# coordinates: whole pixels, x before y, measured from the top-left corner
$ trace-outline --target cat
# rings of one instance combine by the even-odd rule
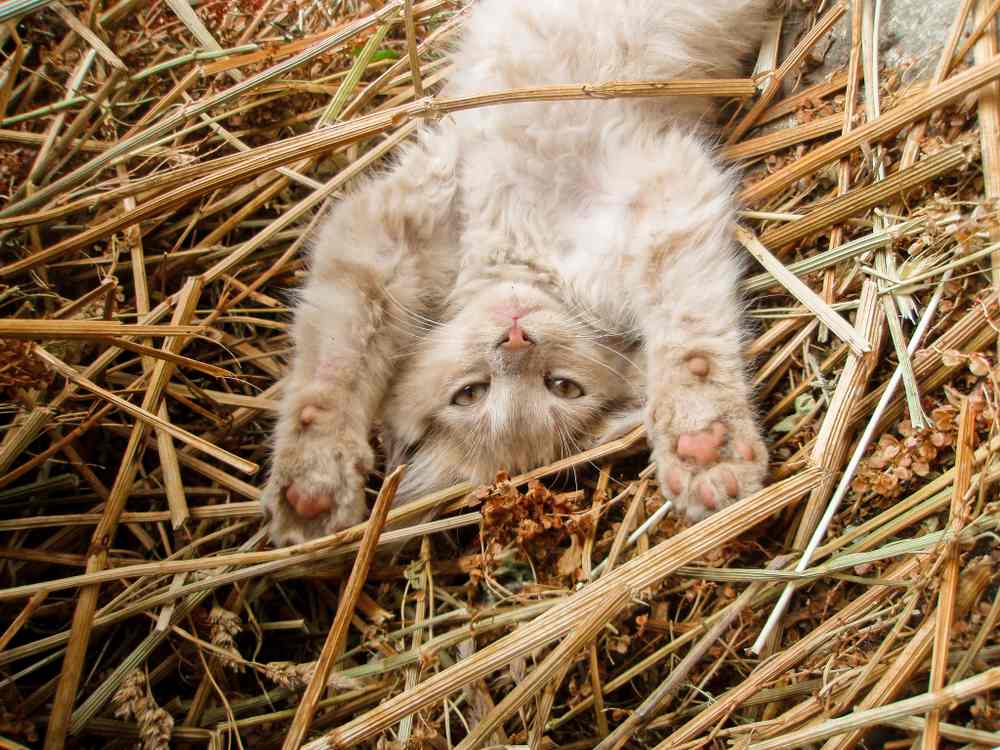
[[[401,504],[458,481],[491,482],[499,468],[518,473],[596,445],[645,422],[661,492],[693,521],[762,487],[768,455],[756,423],[742,350],[741,263],[732,246],[734,175],[715,162],[706,129],[712,101],[680,97],[520,103],[468,110],[422,126],[389,171],[368,180],[334,207],[312,241],[310,272],[294,308],[294,353],[282,391],[270,475],[261,496],[275,544],[299,543],[360,522],[367,516],[363,487],[375,461],[369,435],[380,422],[389,465],[409,464],[395,503]],[[445,97],[549,84],[737,76],[757,39],[769,0],[479,0],[469,13]]]

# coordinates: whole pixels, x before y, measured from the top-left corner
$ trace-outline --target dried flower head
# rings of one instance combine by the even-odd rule
[[[531,482],[526,492],[521,492],[511,484],[506,474],[501,471],[493,485],[479,489],[483,502],[483,534],[488,556],[498,557],[503,550],[513,544],[532,561],[540,577],[547,578],[556,572],[556,577],[575,573],[576,565],[570,565],[563,559],[565,543],[582,534],[583,525],[590,522],[580,511],[574,496],[554,494],[539,482]]]
[[[288,662],[268,662],[264,667],[265,676],[276,684],[289,690],[297,691],[305,689],[315,674],[316,661],[299,664]],[[354,690],[362,687],[362,682],[338,672],[331,672],[327,680],[327,687],[337,690],[344,691]]]
[[[29,387],[36,388],[41,384],[46,385],[51,381],[54,375],[41,360],[32,351],[32,342],[10,339],[0,339],[0,394],[4,394],[4,398],[12,398],[13,389]]]
[[[241,672],[244,668],[239,650],[234,638],[242,631],[242,627],[239,616],[221,607],[215,606],[209,614],[208,621],[210,628],[210,640],[213,645],[232,654],[234,658],[219,657],[223,664],[234,671]]]
[[[112,701],[115,708],[115,715],[125,719],[136,718],[143,712],[146,698],[146,678],[143,669],[135,669],[126,676],[121,685],[114,695]]]
[[[135,720],[139,727],[140,740],[143,750],[167,750],[170,746],[170,740],[174,724],[174,718],[157,704],[149,691],[145,673],[142,669],[136,669],[129,673],[113,697],[112,702],[115,707],[115,715],[121,718]]]
[[[174,724],[174,718],[150,699],[148,709],[139,719],[140,728],[143,750],[165,750],[170,747],[170,740]]]

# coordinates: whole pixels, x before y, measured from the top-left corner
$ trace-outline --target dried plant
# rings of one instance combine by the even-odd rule
[[[145,672],[137,668],[126,676],[121,686],[111,701],[115,706],[115,715],[121,718],[134,720],[138,725],[143,750],[165,750],[171,746],[171,738],[174,725],[174,718],[157,704],[148,689]]]
[[[275,747],[295,723],[312,749],[373,744],[390,750],[457,747],[482,722],[497,720],[487,745],[610,750],[623,721],[635,743],[650,747],[773,746],[837,730],[825,750],[875,742],[907,748],[928,728],[956,746],[1000,746],[992,670],[1000,659],[998,449],[1000,294],[1000,55],[990,39],[993,0],[961,2],[936,73],[926,82],[861,55],[828,77],[808,72],[833,32],[858,49],[879,50],[878,37],[845,9],[865,4],[789,0],[784,7],[807,25],[795,39],[762,50],[758,80],[669,82],[671,93],[754,97],[727,104],[721,156],[741,166],[742,238],[763,262],[744,282],[753,328],[747,344],[772,453],[772,485],[734,515],[714,516],[693,529],[670,513],[646,466],[642,432],[483,488],[460,484],[393,511],[373,565],[340,603],[367,526],[286,550],[264,549],[258,486],[289,346],[287,292],[301,281],[310,229],[329,204],[409,138],[418,120],[478,106],[518,106],[527,99],[650,94],[649,82],[598,82],[443,100],[438,87],[452,66],[482,64],[447,55],[465,3],[442,0],[245,0],[93,5],[25,0],[16,23],[0,22],[0,341],[0,705],[0,735],[29,745],[78,743]],[[629,602],[553,672],[546,660],[623,582]],[[809,562],[798,557],[842,481],[845,487]],[[505,700],[523,684],[536,685],[507,719]],[[934,717],[895,716],[914,695]],[[927,316],[923,338],[899,368],[899,357]],[[966,697],[943,710],[937,685]],[[336,644],[322,645],[341,606]],[[309,688],[320,660],[330,679]],[[959,438],[964,404],[970,441]],[[774,603],[791,581],[786,608]]]
[[[289,662],[269,662],[264,667],[264,673],[267,678],[276,684],[296,692],[303,690],[311,681],[315,672],[316,662],[297,664]],[[327,681],[327,687],[335,691],[346,691],[355,690],[362,687],[363,683],[357,680],[337,672],[331,672]]]
[[[219,657],[228,668],[237,672],[243,671],[244,666],[235,639],[242,629],[239,616],[223,608],[214,606],[208,616],[208,623],[210,627],[210,642],[224,651],[232,653],[235,658]]]

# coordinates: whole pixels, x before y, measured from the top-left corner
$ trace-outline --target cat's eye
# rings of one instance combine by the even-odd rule
[[[474,383],[465,386],[456,392],[452,399],[452,404],[460,406],[470,406],[476,404],[485,396],[489,389],[489,383]]]
[[[546,386],[550,392],[559,397],[565,399],[574,399],[579,398],[584,395],[584,391],[580,385],[570,379],[546,377],[545,382]]]

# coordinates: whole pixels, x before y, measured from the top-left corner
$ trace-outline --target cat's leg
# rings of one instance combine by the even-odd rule
[[[402,350],[412,347],[412,340],[425,325],[427,290],[444,285],[440,269],[454,232],[455,168],[457,144],[439,134],[409,148],[395,172],[368,183],[334,208],[314,241],[310,274],[296,304],[293,330],[294,354],[284,385],[274,437],[272,469],[261,499],[270,518],[270,534],[276,544],[298,543],[365,520],[364,484],[374,458],[369,442],[371,428]]]
[[[689,282],[700,285],[702,295],[679,294],[672,301],[647,311],[644,328],[647,332],[647,406],[646,421],[662,492],[673,500],[678,509],[694,521],[761,488],[767,470],[767,452],[754,419],[750,390],[742,358],[736,300],[728,297],[716,278],[692,276]]]
[[[694,138],[679,135],[669,142],[669,157],[639,168],[638,191],[627,205],[629,244],[627,254],[634,313],[645,340],[647,401],[646,421],[662,492],[694,521],[759,489],[766,475],[767,455],[750,400],[752,395],[742,354],[741,300],[737,289],[743,267],[735,254],[730,230],[734,217],[731,179],[710,160],[707,150]]]

